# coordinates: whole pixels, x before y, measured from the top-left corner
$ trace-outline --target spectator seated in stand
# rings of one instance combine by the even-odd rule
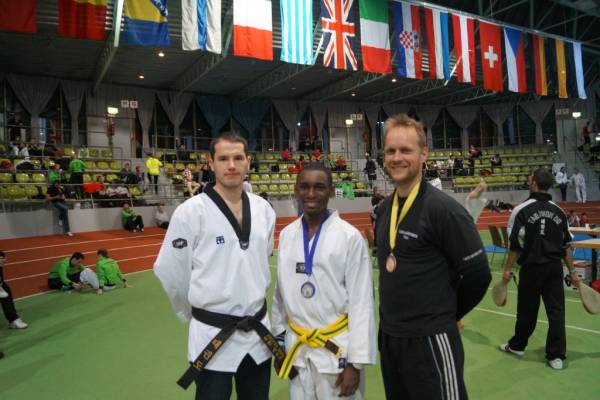
[[[13,166],[9,159],[4,159],[0,161],[0,170],[9,171],[13,169]]]
[[[315,149],[311,153],[311,161],[316,162],[320,161],[321,157],[321,155],[320,151]]]
[[[137,184],[137,180],[134,173],[131,170],[130,163],[125,163],[119,174],[120,180],[126,184]]]
[[[587,212],[583,212],[580,217],[580,226],[585,227],[590,224],[588,217],[586,213]]]
[[[567,215],[568,221],[568,225],[571,227],[580,227],[580,219],[576,211],[572,209],[569,212]]]
[[[286,162],[290,162],[292,159],[292,154],[289,149],[285,149],[281,154],[281,160]]]
[[[36,169],[34,165],[31,161],[28,155],[25,159],[18,161],[15,165],[15,170],[20,171],[32,171]]]
[[[144,226],[142,217],[136,213],[130,206],[129,203],[123,203],[121,212],[122,220],[124,228],[131,232],[144,231]]]
[[[490,159],[490,163],[492,167],[497,167],[502,166],[502,160],[500,154],[497,154]]]
[[[305,164],[304,159],[305,158],[301,155],[296,162],[294,167],[289,167],[288,170],[289,173],[299,173],[303,168]]]
[[[340,155],[336,161],[336,171],[346,171],[347,167],[347,164],[345,159],[341,156]]]
[[[50,165],[50,169],[48,171],[48,183],[51,184],[55,182],[56,181],[62,181],[63,179],[63,173],[59,164],[52,161],[51,161],[49,165]]]
[[[114,200],[110,202],[110,207],[116,206],[121,203],[121,200],[129,199],[129,191],[123,183],[119,181],[115,181],[110,185],[106,191],[106,197],[110,200]]]

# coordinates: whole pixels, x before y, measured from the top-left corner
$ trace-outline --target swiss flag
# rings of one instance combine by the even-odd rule
[[[501,42],[501,26],[479,21],[479,27],[481,59],[483,75],[483,87],[488,90],[503,92],[502,51]]]

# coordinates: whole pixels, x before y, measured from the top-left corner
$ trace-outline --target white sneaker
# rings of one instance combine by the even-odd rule
[[[520,357],[524,355],[524,351],[518,351],[511,348],[510,347],[508,343],[504,344],[502,344],[499,346],[500,350],[505,351],[503,352],[511,353]]]
[[[28,324],[27,324],[19,318],[15,319],[17,320],[12,321],[9,325],[9,329],[24,329],[28,327]]]
[[[1,285],[0,288],[0,298],[5,298],[9,297],[9,295],[2,287]]]
[[[559,358],[554,358],[556,359],[548,360],[547,361],[548,365],[553,369],[558,370],[562,370],[563,368],[563,360]]]
[[[61,219],[58,220],[58,225],[61,226],[63,226],[63,220]]]
[[[66,233],[67,236],[72,237],[73,235],[70,231]]]

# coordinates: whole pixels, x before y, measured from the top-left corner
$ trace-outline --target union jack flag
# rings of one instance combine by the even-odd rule
[[[339,69],[347,69],[356,71],[359,68],[354,49],[356,32],[356,14],[354,4],[356,0],[322,0],[321,5],[323,40],[323,45],[325,49],[323,59],[324,66]]]

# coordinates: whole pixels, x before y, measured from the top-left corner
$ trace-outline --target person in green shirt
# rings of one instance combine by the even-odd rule
[[[48,171],[48,181],[50,185],[56,181],[61,181],[62,179],[62,172],[60,168],[60,164],[52,162],[50,169]]]
[[[97,294],[101,295],[104,291],[108,291],[116,288],[118,278],[122,281],[125,288],[132,288],[133,286],[129,284],[120,269],[116,261],[108,257],[108,252],[106,248],[102,248],[97,251],[98,258],[96,262],[96,267],[99,283],[99,287],[97,290]]]
[[[81,160],[73,156],[69,164],[70,179],[70,183],[75,186],[75,191],[79,199],[82,197],[83,174],[85,170],[85,163]]]
[[[67,257],[56,262],[49,273],[48,278],[48,286],[50,289],[71,290],[69,289],[81,290],[82,286],[80,274],[84,270],[84,266],[80,262],[85,258],[83,254],[79,252],[75,252],[71,257]]]
[[[130,231],[135,232],[139,231],[144,232],[144,225],[142,217],[135,212],[126,201],[122,206],[122,220],[124,228]]]

